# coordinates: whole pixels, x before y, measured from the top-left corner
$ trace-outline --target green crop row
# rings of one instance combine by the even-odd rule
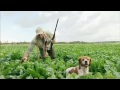
[[[93,43],[89,44],[85,43],[87,44],[54,44],[55,53],[56,57],[54,60],[51,60],[49,56],[45,59],[37,59],[37,47],[34,48],[29,57],[29,61],[22,63],[20,63],[20,61],[26,50],[28,46],[29,45],[1,45],[0,48],[0,78],[3,79],[45,79],[117,79],[119,78],[120,80],[120,43]],[[69,67],[78,65],[78,61],[79,57],[86,55],[84,56],[89,56],[92,58],[92,62],[90,68],[90,73],[87,75],[82,76],[78,78],[77,77],[77,76],[75,73],[66,75],[65,72],[65,70]]]

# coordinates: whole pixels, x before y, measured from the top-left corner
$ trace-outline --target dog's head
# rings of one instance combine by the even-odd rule
[[[86,67],[90,66],[91,62],[91,58],[88,56],[83,56],[79,58],[79,66],[83,66]]]

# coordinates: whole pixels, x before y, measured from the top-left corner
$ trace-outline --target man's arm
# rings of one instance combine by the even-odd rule
[[[25,54],[23,55],[26,56],[27,56],[27,58],[32,51],[35,45],[34,43],[30,43],[30,44]]]
[[[25,53],[22,59],[23,61],[28,59],[29,54],[31,53],[35,45],[35,40],[33,39],[30,44]]]

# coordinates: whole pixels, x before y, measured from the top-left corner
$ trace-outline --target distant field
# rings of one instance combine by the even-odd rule
[[[72,79],[76,79],[76,74],[67,75],[67,77],[64,73],[65,69],[71,66],[75,66],[78,65],[78,58],[84,55],[90,56],[92,58],[92,62],[90,67],[90,71],[91,73],[87,75],[79,77],[78,79],[120,79],[120,43],[88,43],[84,44],[80,43],[82,44],[54,44],[54,47],[56,55],[56,59],[52,61],[49,56],[46,60],[39,59],[38,61],[37,56],[37,47],[34,48],[29,57],[30,62],[19,63],[26,50],[28,46],[28,44],[8,45],[0,45],[0,78],[9,79],[7,78],[18,79],[45,79],[65,79],[69,78]]]

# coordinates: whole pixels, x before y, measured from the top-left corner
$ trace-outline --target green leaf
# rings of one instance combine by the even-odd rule
[[[4,79],[6,78],[2,75],[0,75],[0,79]]]

